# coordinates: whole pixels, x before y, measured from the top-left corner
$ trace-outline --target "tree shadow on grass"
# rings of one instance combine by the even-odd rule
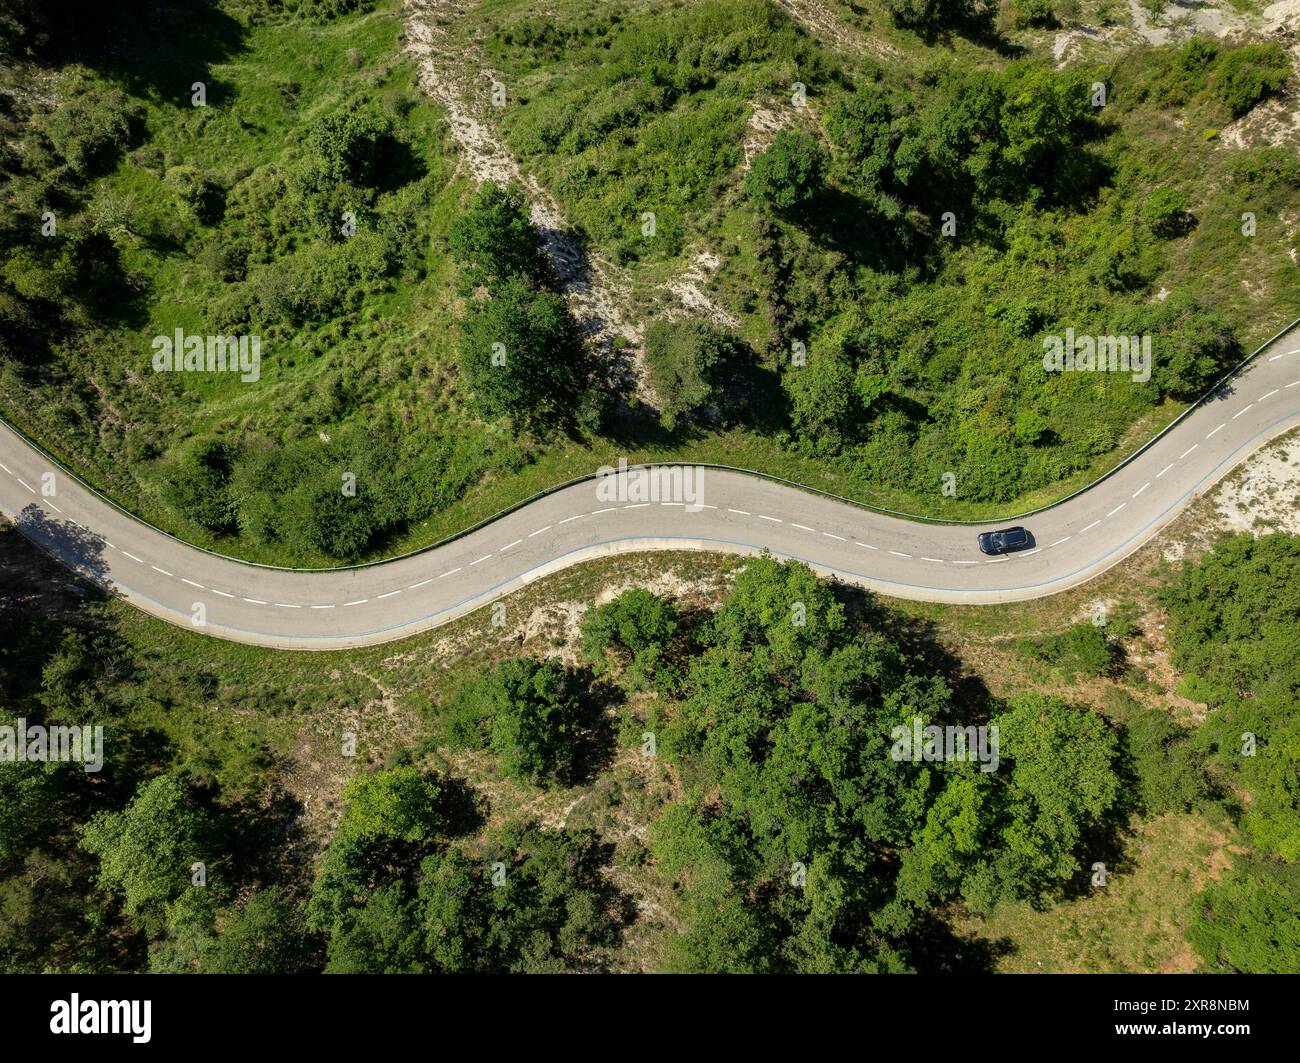
[[[960,934],[935,913],[927,913],[918,917],[912,928],[911,941],[917,972],[923,974],[982,974],[995,972],[997,960],[1016,952],[1013,944],[1007,937],[993,941],[970,935]]]

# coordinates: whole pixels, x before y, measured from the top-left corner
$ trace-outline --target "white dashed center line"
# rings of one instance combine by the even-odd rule
[[[1215,435],[1219,431],[1226,426],[1226,423],[1220,425],[1211,431],[1205,438],[1208,439]]]
[[[186,578],[182,577],[181,581],[187,584],[195,587],[199,589],[206,589],[203,585],[195,582]]]
[[[220,596],[232,599],[236,597],[236,596],[227,592],[219,590],[214,589],[212,592]]]
[[[456,568],[448,571],[441,574],[438,579],[445,578],[461,571],[462,570],[461,566]]]
[[[1123,509],[1128,503],[1122,503],[1105,516],[1108,518],[1112,517]]]
[[[743,511],[735,509],[728,509],[728,512],[734,514],[739,515],[750,516],[751,514],[747,511]]]
[[[376,596],[376,600],[381,600],[400,594],[402,590],[399,589]]]
[[[791,526],[798,529],[812,532],[816,529],[811,528],[807,526],[792,522]]]
[[[472,567],[481,563],[491,558],[494,555],[490,554],[482,557],[470,563]]]
[[[843,537],[836,535],[832,533],[822,532],[823,535],[838,541],[845,542],[848,540]]]
[[[155,565],[149,565],[153,570],[158,572],[164,575],[174,578],[173,573],[167,571]]]
[[[1234,420],[1243,415],[1251,409],[1255,405],[1254,401],[1237,413],[1233,415],[1232,419]]]
[[[265,601],[244,597],[243,601],[253,604],[265,605],[269,604]]]
[[[144,564],[143,559],[140,558],[126,551],[122,551],[125,556],[139,563]]]
[[[512,548],[520,544],[524,540],[520,539],[513,542],[501,548],[502,553],[503,552]]]
[[[429,578],[415,584],[411,585],[406,589],[412,590],[417,589],[433,582],[433,578]]]
[[[1172,464],[1167,465],[1157,474],[1156,478],[1160,478],[1171,469],[1173,468],[1173,462]]]
[[[1179,456],[1179,460],[1185,458],[1196,449],[1198,448],[1199,444],[1192,444],[1194,445],[1184,452]]]
[[[1134,499],[1141,495],[1150,485],[1150,481],[1148,481],[1131,496]]]
[[[343,606],[346,607],[354,606],[367,603],[370,600],[368,599],[363,599],[345,603],[343,603]]]
[[[531,533],[526,537],[534,537],[547,531],[551,530],[551,526],[547,526]]]
[[[33,488],[23,480],[21,478],[17,478],[17,482],[21,485],[32,494],[36,494]]]
[[[781,519],[763,515],[759,515],[759,518],[770,522],[779,523],[784,523]]]
[[[1067,536],[1050,544],[1048,548],[1051,548],[1060,545],[1065,542],[1070,540],[1073,536]]]
[[[1081,530],[1080,534],[1086,533],[1088,531],[1100,524],[1101,522],[1100,520],[1096,520]]]
[[[905,553],[893,550],[889,550],[888,553],[897,556],[911,559],[912,555]]]

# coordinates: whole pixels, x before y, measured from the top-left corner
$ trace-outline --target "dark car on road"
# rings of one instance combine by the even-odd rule
[[[981,533],[978,538],[979,548],[984,554],[1001,555],[1026,549],[1032,546],[1033,538],[1025,528],[1017,526],[1003,530]]]

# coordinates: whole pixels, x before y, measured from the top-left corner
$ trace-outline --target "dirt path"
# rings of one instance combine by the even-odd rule
[[[903,57],[903,52],[895,46],[879,38],[867,34],[845,23],[842,18],[818,0],[773,0],[776,4],[826,44],[837,49],[873,54],[880,58],[899,59]]]
[[[403,11],[407,51],[417,60],[421,88],[444,109],[467,170],[480,182],[518,183],[524,190],[550,260],[574,314],[595,348],[605,353],[612,385],[635,393],[643,403],[658,406],[640,353],[644,327],[634,319],[630,282],[614,264],[588,255],[574,231],[566,224],[558,203],[533,175],[525,173],[482,116],[489,99],[494,72],[479,64],[476,73],[471,59],[452,45],[444,23],[466,15],[466,5],[460,0],[404,0]],[[697,260],[680,276],[663,285],[682,309],[707,317],[732,328],[737,321],[705,293],[702,286],[706,276]],[[481,83],[473,86],[475,72]],[[470,92],[477,87],[478,101]]]

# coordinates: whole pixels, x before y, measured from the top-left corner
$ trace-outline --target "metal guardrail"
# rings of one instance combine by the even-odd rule
[[[1172,421],[1113,467],[1083,486],[1057,500],[1027,511],[1002,517],[974,519],[945,518],[906,513],[854,499],[782,477],[760,471],[712,463],[690,462],[660,462],[629,465],[628,469],[645,469],[669,465],[688,465],[699,468],[733,472],[778,483],[838,501],[868,511],[921,523],[968,526],[1021,520],[1057,507],[1091,490],[1130,464],[1153,446],[1203,404],[1214,396],[1261,353],[1300,324],[1300,318],[1296,318],[1273,335],[1228,371]],[[132,520],[180,544],[217,558],[239,564],[272,570],[308,573],[354,571],[385,564],[432,551],[466,536],[534,502],[571,487],[597,478],[602,474],[595,472],[551,486],[508,506],[437,542],[386,558],[340,566],[314,568],[274,565],[242,559],[188,542],[136,515],[88,483],[5,418],[0,417],[0,421],[52,464],[98,498]]]

